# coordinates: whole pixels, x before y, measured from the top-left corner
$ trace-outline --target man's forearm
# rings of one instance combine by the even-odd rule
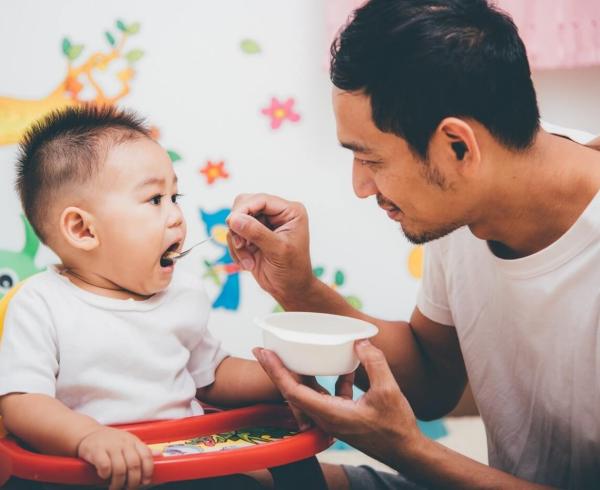
[[[7,430],[43,453],[67,456],[76,456],[78,443],[88,434],[103,427],[94,419],[85,415],[77,413],[70,409],[54,398],[45,395],[35,394],[11,394],[3,397],[0,402],[0,407],[3,418],[3,422]]]
[[[436,369],[437,359],[428,358],[408,322],[383,320],[368,315],[352,307],[341,295],[325,284],[315,278],[311,286],[301,293],[295,292],[294,297],[280,299],[285,311],[309,311],[343,315],[365,320],[379,327],[379,334],[371,339],[372,343],[384,353],[396,380],[419,418],[428,419],[443,415],[453,408],[464,388],[465,379],[462,373],[456,376],[447,377],[450,370]],[[356,385],[364,390],[368,389],[368,379],[360,366],[356,375]]]
[[[399,445],[395,453],[389,459],[384,457],[382,461],[393,467],[406,477],[429,488],[472,490],[510,489],[515,490],[549,490],[551,487],[529,482],[477,462],[423,436],[416,443]]]
[[[275,298],[286,311],[301,311],[327,313],[349,316],[355,316],[360,313],[348,303],[343,297],[331,288],[313,276],[312,281],[309,286],[300,291],[295,290],[288,294]]]

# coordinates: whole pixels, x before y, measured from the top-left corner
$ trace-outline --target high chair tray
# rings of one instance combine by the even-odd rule
[[[154,456],[153,484],[175,481],[206,478],[281,466],[306,459],[331,446],[332,438],[315,427],[303,432],[297,432],[297,425],[287,405],[262,404],[248,407],[174,420],[123,425],[117,426],[134,434],[147,444],[162,449],[170,443],[188,441],[188,443],[212,441],[223,442],[223,433],[237,432],[229,439],[243,439],[250,443],[247,447],[231,448],[227,447],[220,451],[198,452],[191,454],[160,455]],[[24,447],[12,436],[5,434],[0,437],[0,487],[12,476],[24,479],[52,483],[95,485],[103,483],[93,466],[78,458],[45,455],[34,452]],[[275,428],[275,437],[266,436],[264,430],[241,430],[261,427]]]

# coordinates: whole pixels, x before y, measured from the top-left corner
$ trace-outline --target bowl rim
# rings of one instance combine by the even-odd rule
[[[333,346],[345,344],[357,340],[370,338],[376,335],[379,330],[377,326],[367,321],[358,318],[327,313],[313,312],[276,312],[268,314],[261,318],[256,317],[253,322],[263,330],[271,333],[283,341],[299,344],[314,346]],[[329,334],[326,332],[300,332],[269,324],[268,320],[273,317],[280,316],[295,316],[300,314],[318,317],[326,316],[330,317],[343,318],[361,324],[365,327],[364,331],[360,332],[337,334]]]

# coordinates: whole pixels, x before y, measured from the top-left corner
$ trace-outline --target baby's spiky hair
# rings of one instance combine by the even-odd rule
[[[83,185],[96,175],[110,148],[126,141],[144,137],[150,137],[150,132],[141,118],[131,111],[119,109],[113,106],[85,104],[80,106],[70,107],[52,112],[31,126],[21,140],[17,165],[16,187],[24,211],[32,226],[42,241],[46,242],[48,236],[47,217],[53,198],[67,185]]]

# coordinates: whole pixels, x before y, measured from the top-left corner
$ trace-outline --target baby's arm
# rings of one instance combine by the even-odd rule
[[[154,466],[150,449],[135,436],[125,431],[103,426],[91,417],[73,411],[57,400],[47,395],[22,393],[11,393],[0,398],[0,412],[7,430],[43,453],[79,457],[94,465],[100,478],[111,479],[110,489],[123,488],[126,483],[129,488],[135,488],[141,484],[149,484]]]
[[[268,376],[258,362],[234,357],[226,357],[218,366],[215,373],[215,381],[211,384],[197,390],[197,396],[200,400],[220,406],[238,406],[261,402],[282,400],[281,395]]]

